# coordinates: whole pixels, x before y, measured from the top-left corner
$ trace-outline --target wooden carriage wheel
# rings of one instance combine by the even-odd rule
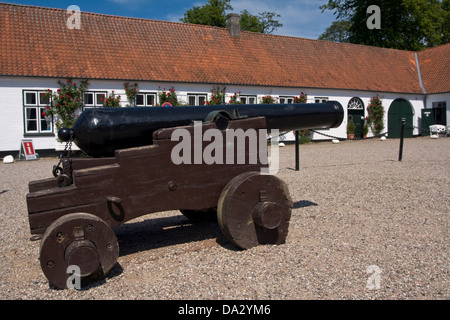
[[[67,280],[72,275],[68,271],[68,266],[77,266],[80,271],[80,281],[87,279],[91,280],[103,277],[109,272],[116,262],[119,254],[119,248],[116,236],[112,229],[101,219],[93,215],[85,213],[74,213],[63,216],[52,223],[47,229],[42,239],[40,249],[40,261],[41,267],[45,275],[51,284],[61,289],[67,288]]]
[[[217,214],[219,225],[223,233],[229,240],[240,248],[247,249],[262,244],[280,244],[284,242],[288,233],[289,222],[291,214],[292,203],[287,186],[283,181],[276,177],[271,175],[263,175],[258,172],[248,172],[237,176],[231,180],[223,190],[218,203]]]

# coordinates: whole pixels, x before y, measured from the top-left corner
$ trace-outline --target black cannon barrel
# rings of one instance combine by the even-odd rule
[[[157,129],[189,125],[194,121],[205,121],[212,112],[223,111],[230,115],[237,114],[248,118],[265,116],[268,130],[276,129],[283,131],[322,128],[332,128],[337,127],[343,122],[344,112],[340,103],[336,101],[329,101],[324,103],[310,104],[262,104],[240,105],[195,106],[177,107],[142,107],[120,108],[99,108],[87,109],[79,116],[72,129],[72,133],[75,144],[88,155],[98,157],[114,155],[115,150],[152,144],[152,135]],[[58,135],[61,140],[68,141],[70,136],[67,129],[61,129]]]

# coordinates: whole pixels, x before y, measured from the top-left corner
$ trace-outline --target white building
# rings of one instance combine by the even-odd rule
[[[210,98],[212,89],[218,87],[226,89],[226,102],[239,91],[241,100],[246,103],[258,103],[263,96],[270,95],[280,102],[290,102],[302,92],[308,94],[308,102],[320,102],[326,100],[338,100],[355,120],[367,117],[366,107],[373,96],[380,97],[386,110],[385,122],[389,137],[396,137],[401,118],[405,117],[410,125],[407,129],[406,136],[422,135],[424,113],[433,118],[428,124],[447,124],[450,117],[450,44],[418,52],[414,52],[238,31],[231,16],[229,29],[180,23],[121,17],[81,12],[80,29],[67,27],[69,16],[65,10],[0,3],[1,38],[0,58],[0,154],[19,150],[21,139],[32,139],[36,150],[53,150],[60,147],[55,138],[55,127],[41,115],[48,103],[40,95],[48,89],[55,91],[59,88],[57,80],[90,81],[84,103],[85,107],[101,107],[100,97],[112,93],[121,95],[122,105],[127,104],[124,83],[138,83],[139,89],[136,105],[149,107],[158,103],[158,90],[174,88],[182,102],[189,104],[202,104]],[[314,139],[329,139],[329,135],[345,139],[347,120],[338,128],[321,131],[327,135],[314,134]]]

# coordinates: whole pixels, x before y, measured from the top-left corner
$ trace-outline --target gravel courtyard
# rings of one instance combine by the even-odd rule
[[[222,234],[217,224],[209,222],[192,225],[177,211],[159,213],[139,218],[115,228],[121,250],[118,261],[106,280],[94,283],[81,290],[57,290],[50,287],[39,265],[39,241],[30,241],[30,236],[25,198],[29,181],[51,177],[52,166],[57,163],[57,158],[43,158],[39,161],[19,162],[0,165],[0,299],[220,299],[292,299],[450,299],[449,250],[450,178],[450,138],[431,139],[427,137],[405,139],[402,163],[398,161],[399,139],[381,140],[346,141],[336,144],[325,142],[300,145],[300,171],[295,171],[295,149],[292,144],[280,149],[280,169],[278,176],[288,184],[294,205],[288,236],[285,244],[278,246],[262,246],[243,251],[230,244]]]

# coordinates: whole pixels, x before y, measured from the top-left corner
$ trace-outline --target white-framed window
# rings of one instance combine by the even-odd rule
[[[314,97],[314,102],[317,103],[323,103],[328,101],[330,99],[327,97]]]
[[[84,101],[83,108],[103,107],[103,104],[102,99],[103,99],[108,96],[106,91],[88,91],[84,93]]]
[[[23,90],[24,123],[24,133],[32,135],[53,135],[53,121],[50,117],[46,118],[44,115],[44,113],[51,104],[50,98],[46,98],[45,95],[46,91],[42,90]]]
[[[191,106],[200,106],[205,105],[207,99],[207,95],[205,94],[188,94],[188,104]]]
[[[255,95],[240,95],[239,97],[242,104],[257,104],[257,96]]]
[[[294,97],[284,96],[280,96],[279,99],[279,103],[282,104],[289,104],[294,102]]]
[[[146,106],[155,106],[156,104],[156,100],[157,94],[152,92],[153,93],[140,92],[136,94],[135,101],[135,106],[139,107]]]

